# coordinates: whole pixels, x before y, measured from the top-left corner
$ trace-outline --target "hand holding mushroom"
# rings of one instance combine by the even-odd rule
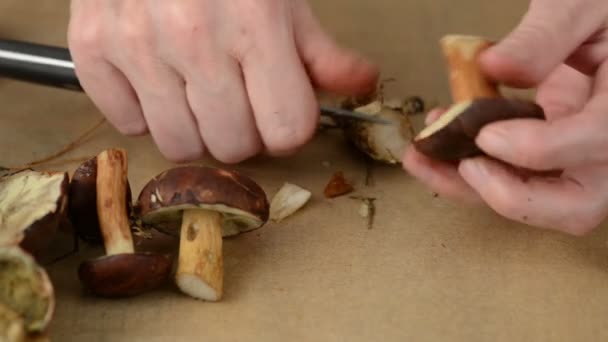
[[[475,57],[480,74],[487,78],[488,84],[496,83],[516,87],[538,87],[536,102],[542,107],[546,120],[524,117],[485,123],[477,128],[472,140],[485,156],[476,154],[449,162],[425,154],[412,146],[405,154],[403,164],[407,171],[418,178],[444,197],[486,204],[507,218],[535,226],[578,235],[588,232],[599,225],[608,213],[608,140],[605,135],[608,130],[608,20],[608,8],[602,0],[568,0],[555,7],[555,1],[533,0],[529,11],[519,26],[502,41],[477,51]],[[537,171],[563,170],[560,177],[535,177],[523,180],[512,172],[512,166]],[[451,119],[440,117],[453,115],[453,111],[439,109],[429,113],[428,124]],[[485,98],[494,96],[472,86],[473,94]],[[486,111],[488,116],[497,115],[498,111]],[[570,23],[578,23],[574,29]],[[463,95],[455,91],[454,96]]]

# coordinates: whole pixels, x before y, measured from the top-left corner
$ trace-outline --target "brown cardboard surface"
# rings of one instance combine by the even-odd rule
[[[225,241],[225,299],[218,303],[204,303],[182,296],[171,284],[158,291],[127,300],[99,300],[82,293],[75,272],[80,260],[101,254],[101,250],[85,248],[79,254],[48,267],[57,292],[57,311],[49,333],[53,341],[422,341],[599,341],[608,338],[603,316],[608,314],[608,250],[605,226],[585,238],[575,238],[518,225],[497,217],[490,210],[464,208],[435,197],[398,167],[375,167],[373,186],[364,186],[365,162],[346,145],[340,134],[321,134],[297,156],[277,160],[261,158],[235,166],[260,182],[271,197],[285,180],[312,190],[313,198],[306,208],[281,224],[269,223],[263,229]],[[340,42],[364,52],[380,64],[385,75],[399,80],[388,89],[391,94],[420,95],[429,101],[448,102],[447,84],[437,41],[445,33],[471,33],[499,37],[515,25],[528,4],[524,1],[440,0],[418,1],[314,0],[313,5],[325,26]],[[0,79],[0,136],[1,164],[19,164],[52,152],[98,120],[99,114],[85,95]],[[0,1],[0,36],[64,45],[69,6],[67,0]],[[66,157],[90,156],[107,147],[120,146],[129,150],[129,176],[136,194],[150,177],[171,166],[160,156],[148,137],[125,138],[106,126]],[[326,201],[322,195],[323,186],[336,169],[355,181],[358,194],[376,197],[378,208],[374,228],[370,231],[358,213],[359,204],[346,197]],[[72,172],[77,163],[45,166]]]

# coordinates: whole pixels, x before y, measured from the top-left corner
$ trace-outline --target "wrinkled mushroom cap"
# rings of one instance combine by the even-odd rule
[[[193,209],[197,208],[213,210],[222,214],[222,233],[224,237],[234,235],[261,227],[268,220],[269,212],[269,204],[264,190],[251,179],[237,172],[201,166],[182,166],[165,171],[154,178],[144,187],[139,196],[136,209],[144,225],[153,227],[158,230],[171,235],[179,235],[182,213],[183,209]]]
[[[5,177],[0,178],[0,246],[19,245],[28,252],[36,254],[46,247],[60,226],[67,213],[69,178],[67,172],[41,172],[30,170],[25,170]]]
[[[37,264],[33,257],[18,247],[2,247],[0,250],[0,302],[14,311],[23,319],[26,328],[28,332],[41,332],[45,330],[50,322],[55,308],[54,288],[45,270]]]
[[[171,274],[172,266],[172,259],[167,255],[148,253],[135,253],[133,254],[121,254],[106,256],[96,259],[82,262],[78,270],[78,275],[81,282],[87,289],[97,296],[110,297],[120,297],[133,296],[155,288],[159,286],[165,282]]]
[[[457,103],[433,123],[420,132],[414,141],[414,145],[419,152],[431,158],[446,161],[453,161],[484,154],[476,144],[475,140],[481,129],[486,125],[498,121],[514,119],[545,119],[544,111],[540,106],[533,102],[525,100],[500,98],[481,98],[473,100]]]

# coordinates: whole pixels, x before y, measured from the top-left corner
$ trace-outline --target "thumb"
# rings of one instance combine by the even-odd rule
[[[575,52],[580,45],[593,34],[602,23],[604,15],[590,0],[577,1],[573,0],[557,2],[553,0],[533,0],[528,11],[514,30],[501,41],[481,55],[480,61],[485,73],[490,77],[504,84],[516,87],[535,87],[554,71],[557,67],[565,62],[571,54]]]
[[[362,56],[350,50],[338,46],[334,40],[330,38],[320,25],[306,1],[294,1],[294,23],[296,44],[301,57],[315,86],[327,91],[356,96],[370,94],[376,90],[379,74],[378,68]]]

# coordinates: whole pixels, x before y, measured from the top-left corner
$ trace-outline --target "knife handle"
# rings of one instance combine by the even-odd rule
[[[66,48],[51,46],[28,42],[9,40],[0,40],[0,75],[17,80],[74,90],[82,91],[80,83],[75,73],[74,67],[69,50]]]

